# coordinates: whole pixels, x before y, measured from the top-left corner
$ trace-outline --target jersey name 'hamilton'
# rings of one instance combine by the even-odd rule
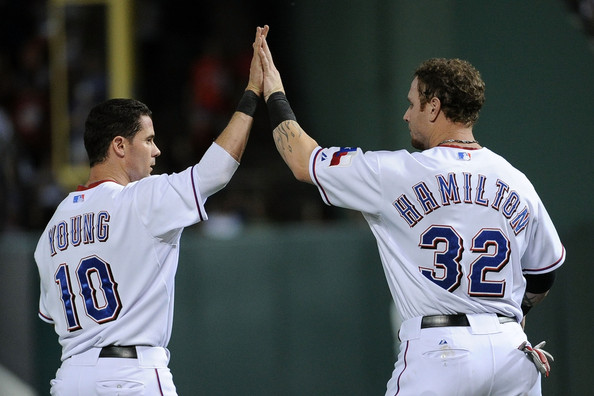
[[[82,244],[86,245],[98,242],[106,242],[109,238],[109,229],[110,215],[107,211],[103,210],[96,213],[92,212],[72,217],[68,220],[62,220],[55,224],[48,227],[47,235],[50,248],[49,252],[51,256],[55,256],[59,251],[63,251],[69,248],[69,246],[78,246]]]
[[[474,204],[492,208],[507,218],[516,235],[523,231],[527,226],[531,213],[526,205],[520,211],[521,198],[515,190],[510,190],[509,184],[499,178],[495,182],[496,190],[493,197],[485,197],[485,187],[488,181],[486,176],[479,174],[475,177],[471,173],[465,172],[458,175],[452,172],[447,175],[439,174],[435,175],[436,184],[430,188],[425,182],[421,181],[413,185],[411,194],[419,204],[415,205],[407,194],[403,194],[396,199],[393,204],[403,220],[412,228],[424,217],[421,213],[428,215],[443,206],[448,206],[452,204]],[[462,179],[462,187],[459,186],[458,179]]]

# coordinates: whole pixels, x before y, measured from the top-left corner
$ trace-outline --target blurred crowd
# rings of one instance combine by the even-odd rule
[[[49,110],[48,97],[49,87],[47,43],[44,31],[46,22],[45,13],[45,1],[18,2],[4,1],[0,4],[0,25],[2,40],[0,52],[0,229],[21,229],[38,225],[45,205],[51,205],[60,192],[52,186],[49,164],[50,158]]]
[[[247,82],[253,34],[258,24],[276,22],[277,34],[282,27],[278,3],[263,1],[256,6],[235,0],[214,0],[191,3],[178,0],[145,0],[136,3],[134,33],[136,66],[134,95],[152,109],[157,136],[156,142],[163,154],[157,160],[156,173],[180,171],[195,163],[227,123]],[[70,187],[65,186],[52,171],[50,109],[49,35],[55,27],[48,19],[47,0],[0,0],[0,26],[3,44],[0,49],[0,232],[38,230],[44,227],[56,206],[66,195]],[[325,221],[334,218],[331,209],[322,204],[315,188],[295,181],[274,149],[265,108],[260,106],[242,165],[228,187],[207,202],[212,232],[223,236],[238,231],[244,223],[300,221]],[[93,105],[107,98],[109,72],[106,68],[105,7],[101,5],[67,5],[66,12],[68,83],[70,130],[69,162],[75,165],[86,165],[87,160],[82,140],[86,115]]]
[[[156,141],[162,153],[154,173],[179,171],[195,163],[226,124],[247,81],[254,27],[266,23],[273,25],[276,37],[290,38],[290,20],[283,15],[292,2],[260,1],[253,4],[240,0],[203,0],[197,3],[178,0],[143,0],[135,2],[134,46],[136,63],[134,96],[152,108],[157,136]],[[0,0],[0,26],[2,41],[0,48],[0,232],[9,230],[24,231],[41,229],[69,189],[52,171],[50,109],[49,34],[55,27],[48,19],[47,0]],[[242,165],[228,187],[207,203],[213,232],[223,234],[236,232],[243,224],[298,221],[315,222],[332,220],[341,214],[322,204],[315,188],[295,181],[276,152],[272,141],[265,107],[260,105]],[[69,160],[73,165],[87,164],[82,140],[86,115],[92,106],[108,97],[107,86],[109,72],[106,68],[105,7],[99,4],[66,6],[67,52],[70,130]],[[594,39],[594,0],[565,0],[568,7],[575,13],[584,31]],[[276,55],[277,63],[287,61],[282,50],[291,44],[283,41]],[[286,80],[294,98],[299,98],[299,86],[296,81]]]

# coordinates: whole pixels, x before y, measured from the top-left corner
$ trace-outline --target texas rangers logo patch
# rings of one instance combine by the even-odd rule
[[[356,155],[358,149],[349,147],[344,147],[337,151],[333,155],[329,166],[341,166],[345,167],[351,165],[352,158]]]

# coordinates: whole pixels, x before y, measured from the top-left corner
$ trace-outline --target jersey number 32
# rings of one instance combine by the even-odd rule
[[[510,244],[508,239],[500,229],[485,228],[480,230],[473,238],[470,251],[477,256],[471,264],[468,270],[468,294],[473,297],[503,297],[505,292],[505,280],[488,280],[488,273],[498,273],[509,263],[510,249]],[[419,246],[423,249],[435,250],[432,268],[424,267],[418,267],[424,276],[439,286],[451,292],[455,290],[460,286],[463,273],[461,262],[464,250],[462,237],[450,226],[435,225],[430,227],[421,235]],[[445,245],[445,249],[438,246]]]

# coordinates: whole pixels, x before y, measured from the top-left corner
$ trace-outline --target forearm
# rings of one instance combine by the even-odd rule
[[[541,293],[537,293],[525,292],[522,302],[522,310],[525,316],[527,314],[530,309],[544,300],[548,293],[548,290],[547,292]]]
[[[317,142],[308,135],[305,132],[296,121],[296,117],[285,95],[282,91],[276,91],[266,97],[267,106],[273,131],[273,138],[276,148],[283,159],[298,180],[311,183],[312,182],[309,172],[309,161],[312,151],[318,146]]]
[[[250,89],[248,84],[248,89],[245,90],[243,95],[238,104],[235,112],[226,127],[215,141],[220,146],[224,149],[238,162],[240,162],[246,146],[253,123],[253,119],[259,100],[259,94]]]
[[[530,309],[544,300],[552,286],[556,275],[554,271],[548,273],[536,275],[525,275],[526,283],[526,290],[522,302],[522,310],[524,315],[526,315]]]
[[[273,131],[273,137],[277,150],[296,178],[300,181],[312,183],[311,177],[309,173],[309,161],[312,152],[318,145],[316,141],[306,134],[297,122],[293,120],[288,120],[279,124]]]
[[[231,155],[237,162],[240,162],[249,138],[250,131],[253,124],[253,117],[236,110],[227,126],[217,138],[215,142]]]

